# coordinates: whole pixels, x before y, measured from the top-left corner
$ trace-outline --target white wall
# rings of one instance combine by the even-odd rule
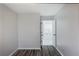
[[[2,5],[0,5],[0,55],[2,55]]]
[[[17,25],[16,25],[16,13],[11,10],[9,8],[3,5],[0,5],[0,29],[2,29],[0,30],[0,35],[1,37],[0,37],[0,40],[1,40],[0,47],[1,48],[0,50],[2,52],[0,55],[3,55],[4,56],[4,55],[10,55],[10,53],[12,53],[14,50],[17,49],[18,46],[18,39],[17,39]],[[1,30],[3,30],[1,31]],[[1,46],[2,46],[2,47]],[[2,50],[1,49],[2,49]]]
[[[19,14],[18,17],[18,36],[19,44],[19,48],[23,48],[27,49],[31,48],[32,49],[36,49],[40,48],[40,14],[36,13],[31,13],[27,14]]]
[[[79,57],[79,4],[66,4],[59,12],[59,14],[58,12],[56,16],[57,24],[57,47],[63,55],[68,56],[77,56],[78,55]]]

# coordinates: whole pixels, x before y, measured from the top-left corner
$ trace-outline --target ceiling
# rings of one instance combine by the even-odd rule
[[[35,3],[6,3],[5,5],[7,6],[17,13],[40,13],[42,15],[46,16],[50,15],[54,15],[65,5],[63,4],[41,4],[37,3],[39,4]]]
[[[56,15],[57,11],[58,13],[59,11],[64,5],[65,4],[40,4],[40,14],[43,15],[47,16],[50,15],[48,16],[52,15]]]
[[[38,13],[39,11],[39,4],[27,3],[6,3],[5,5],[7,6],[17,13]]]

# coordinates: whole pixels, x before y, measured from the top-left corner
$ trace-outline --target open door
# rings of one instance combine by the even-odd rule
[[[55,46],[55,34],[56,36],[55,31],[55,20],[41,20],[41,45],[51,46]]]

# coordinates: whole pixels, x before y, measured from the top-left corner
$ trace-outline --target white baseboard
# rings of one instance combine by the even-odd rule
[[[12,56],[18,49],[18,48],[12,52],[9,56]]]
[[[61,56],[65,56],[60,52],[60,50],[56,48],[57,50],[61,55]]]
[[[20,49],[38,49],[38,50],[42,48],[17,48]]]

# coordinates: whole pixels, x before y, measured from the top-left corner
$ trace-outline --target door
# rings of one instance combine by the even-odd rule
[[[50,45],[55,46],[55,20],[41,20],[41,45]]]

